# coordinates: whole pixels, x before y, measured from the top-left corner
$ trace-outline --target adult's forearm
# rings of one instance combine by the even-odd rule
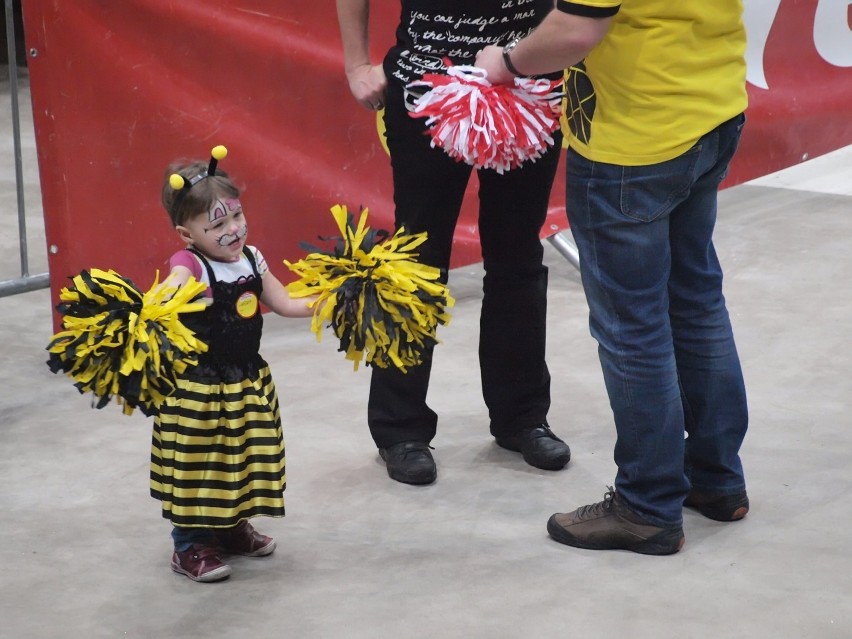
[[[511,60],[514,67],[525,75],[538,75],[562,70],[584,59],[605,35],[611,22],[611,18],[591,18],[573,15],[554,9],[545,18],[536,30],[529,36],[521,40],[511,53]]]
[[[337,13],[345,64],[347,72],[358,67],[370,64],[369,49],[369,11],[370,5],[369,0],[336,0]]]

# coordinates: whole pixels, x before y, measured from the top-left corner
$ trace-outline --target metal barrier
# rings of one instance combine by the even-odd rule
[[[17,49],[15,31],[15,16],[13,0],[5,0],[6,32],[12,116],[17,204],[18,226],[20,253],[21,277],[10,280],[0,281],[0,297],[49,287],[49,273],[30,275],[29,270],[29,262],[25,214],[24,189],[21,143],[20,118],[18,96]]]
[[[580,265],[580,260],[578,250],[573,238],[565,232],[560,232],[546,238],[556,250],[575,268],[579,271]]]

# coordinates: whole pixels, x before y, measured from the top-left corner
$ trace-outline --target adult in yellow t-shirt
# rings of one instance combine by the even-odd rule
[[[579,250],[582,280],[590,309],[590,330],[596,341],[617,432],[614,456],[618,468],[614,486],[600,502],[549,518],[548,533],[562,544],[591,549],[624,549],[646,554],[671,554],[683,547],[682,507],[692,507],[713,520],[734,521],[746,516],[749,505],[739,451],[748,426],[745,385],[722,290],[722,271],[711,239],[716,220],[718,187],[737,148],[747,104],[744,57],[746,42],[741,0],[695,3],[654,0],[557,0],[556,7],[532,34],[505,47],[485,47],[475,59],[493,83],[510,83],[515,76],[569,68],[566,80],[569,126],[566,179],[568,220]]]

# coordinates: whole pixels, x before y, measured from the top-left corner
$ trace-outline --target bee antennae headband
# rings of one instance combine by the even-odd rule
[[[177,173],[172,174],[169,179],[169,184],[174,190],[184,192],[202,180],[210,176],[214,176],[217,167],[218,161],[225,158],[228,152],[226,146],[218,145],[211,150],[211,158],[207,170],[206,170],[191,178],[187,178]]]

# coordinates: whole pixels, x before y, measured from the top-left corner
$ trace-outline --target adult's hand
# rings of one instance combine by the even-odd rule
[[[512,84],[514,80],[514,74],[509,71],[504,62],[503,57],[503,50],[501,46],[489,45],[478,52],[475,59],[475,66],[484,69],[487,73],[487,79],[492,84]]]
[[[519,41],[510,54],[512,67],[520,74],[532,76],[556,72],[569,67],[583,59],[606,35],[612,20],[612,16],[600,17],[593,17],[578,16],[558,10],[550,12],[533,32]],[[486,70],[488,79],[493,84],[512,84],[514,75],[510,70],[503,58],[503,51],[500,47],[491,45],[484,48],[476,55],[475,65]]]
[[[384,107],[384,98],[387,85],[387,80],[381,65],[364,64],[348,70],[346,73],[351,93],[360,104],[369,110],[378,110]]]

